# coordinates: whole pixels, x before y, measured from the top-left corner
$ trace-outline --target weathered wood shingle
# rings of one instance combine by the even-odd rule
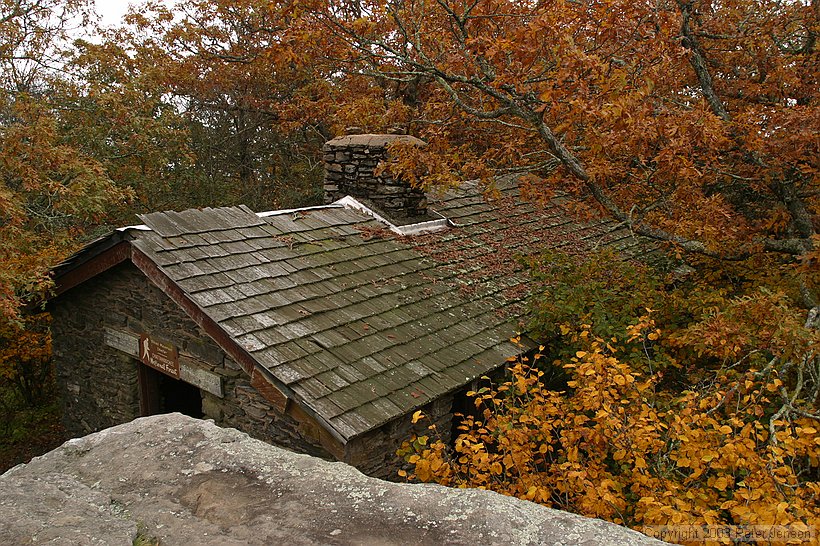
[[[430,200],[430,207],[458,226],[435,234],[401,238],[384,230],[384,226],[362,213],[337,206],[287,213],[258,215],[244,207],[208,209],[149,214],[141,217],[150,230],[135,232],[133,242],[218,325],[296,395],[296,402],[307,406],[346,439],[360,435],[460,387],[499,366],[522,349],[509,339],[516,334],[526,283],[517,255],[546,247],[568,247],[610,244],[629,249],[636,243],[622,228],[606,223],[586,225],[571,221],[558,200],[543,208],[524,203],[513,183],[500,184],[496,200],[488,202],[473,187]]]

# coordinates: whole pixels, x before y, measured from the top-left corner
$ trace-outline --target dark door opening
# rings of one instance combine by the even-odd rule
[[[178,412],[198,419],[203,417],[201,392],[197,387],[162,373],[141,363],[139,364],[140,404],[141,414],[145,416],[165,413]]]

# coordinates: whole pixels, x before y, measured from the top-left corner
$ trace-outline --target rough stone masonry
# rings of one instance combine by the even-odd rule
[[[518,544],[650,546],[663,543],[617,525],[564,512],[487,491],[451,489],[435,485],[395,484],[368,477],[344,463],[331,463],[274,447],[236,431],[175,413],[143,418],[74,440],[28,464],[15,467],[0,477],[0,544],[132,544],[138,533],[166,545],[360,544],[364,545],[421,544]]]
[[[423,147],[427,144],[414,137],[406,135],[374,135],[367,134],[342,136],[328,141],[323,147],[325,167],[325,183],[324,188],[325,202],[330,203],[347,195],[366,199],[374,206],[394,219],[427,217],[427,200],[423,191],[412,187],[404,181],[392,177],[388,170],[376,175],[379,165],[388,160],[388,147],[395,142]]]

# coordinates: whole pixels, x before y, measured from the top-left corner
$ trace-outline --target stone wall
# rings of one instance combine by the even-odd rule
[[[180,363],[218,375],[221,379],[223,398],[200,389],[203,414],[221,426],[234,427],[264,441],[320,457],[332,458],[325,450],[302,433],[303,427],[291,417],[272,407],[250,384],[246,373],[228,356],[171,300],[130,263],[126,262],[69,291],[52,302],[54,358],[66,429],[75,437],[132,420],[140,415],[138,372],[138,359],[106,344],[106,331],[131,336],[144,333],[178,347]]]
[[[369,476],[397,481],[399,469],[411,470],[411,467],[395,454],[405,440],[411,439],[412,434],[433,436],[428,426],[435,423],[438,437],[446,443],[450,443],[453,423],[453,394],[441,397],[421,408],[425,418],[414,425],[412,421],[412,415],[406,415],[362,436],[353,439],[347,447],[347,462]]]
[[[323,146],[325,170],[324,193],[326,202],[330,203],[347,195],[368,200],[372,205],[393,219],[427,217],[427,202],[424,192],[410,187],[408,183],[395,179],[386,171],[378,175],[375,172],[380,163],[388,159],[388,146],[394,142],[402,142],[418,146],[426,146],[424,142],[414,137],[406,135],[350,135],[333,139]]]
[[[127,326],[127,302],[119,297],[127,294],[110,291],[104,282],[92,282],[79,287],[59,298],[51,305],[53,342],[53,354],[66,431],[73,436],[79,436],[132,420],[140,415],[138,380],[138,363],[134,358],[105,346],[104,327],[123,328]]]

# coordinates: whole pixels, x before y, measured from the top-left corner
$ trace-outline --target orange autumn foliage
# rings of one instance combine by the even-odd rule
[[[571,376],[566,392],[549,391],[541,382],[542,353],[510,363],[510,380],[468,393],[475,400],[476,414],[464,416],[452,449],[436,438],[434,426],[430,436],[413,437],[399,452],[413,467],[412,479],[457,487],[478,487],[637,528],[660,525],[820,525],[820,422],[800,415],[784,420],[777,415],[783,381],[774,368],[745,370],[737,374],[717,374],[709,387],[668,394],[658,390],[659,373],[645,377],[618,359],[623,349],[590,334],[588,327],[573,339],[579,349],[563,366]],[[653,320],[648,315],[630,329],[633,340],[660,334]]]
[[[20,395],[27,406],[34,406],[43,401],[47,393],[51,377],[51,334],[49,328],[51,318],[46,312],[26,317],[24,321],[0,321],[0,382],[8,384]]]
[[[50,286],[49,269],[78,247],[78,238],[86,227],[101,220],[109,209],[130,198],[131,192],[115,185],[99,160],[88,153],[85,140],[71,141],[65,137],[63,114],[69,107],[57,99],[57,88],[78,82],[69,82],[57,68],[63,64],[62,52],[76,25],[87,19],[93,2],[86,0],[43,0],[38,2],[24,1],[0,1],[0,322],[3,328],[14,328],[5,322],[19,320],[20,305],[47,292]]]
[[[424,2],[369,0],[354,10],[345,9],[346,3],[330,2],[315,17],[349,47],[339,49],[336,56],[379,82],[391,82],[395,96],[416,107],[410,120],[417,134],[432,144],[427,151],[417,152],[420,161],[433,163],[434,185],[444,181],[445,169],[436,168],[442,154],[466,175],[489,175],[495,167],[544,173],[535,191],[570,193],[587,203],[589,213],[596,212],[630,225],[637,233],[679,245],[683,250],[733,258],[763,251],[801,255],[812,248],[818,202],[818,70],[820,10],[816,1],[773,2],[768,0],[635,2],[622,0],[537,2],[498,0]]]

